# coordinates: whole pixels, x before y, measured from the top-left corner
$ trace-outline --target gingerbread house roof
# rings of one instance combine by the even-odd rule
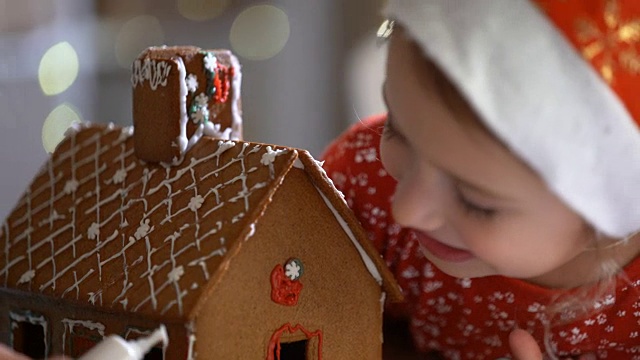
[[[69,134],[40,171],[0,230],[0,283],[6,287],[40,293],[118,311],[132,311],[155,317],[174,318],[190,318],[215,273],[234,251],[234,245],[252,236],[257,222],[290,169],[298,165],[304,167],[325,200],[354,242],[370,272],[382,283],[390,297],[398,300],[401,296],[392,276],[322,169],[306,151],[254,143],[225,141],[206,137],[199,140],[178,165],[144,163],[134,155],[132,129],[109,126],[85,126]]]

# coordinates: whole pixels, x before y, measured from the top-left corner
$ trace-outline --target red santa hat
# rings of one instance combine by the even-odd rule
[[[389,0],[385,15],[401,24],[422,49],[448,76],[474,108],[488,128],[517,155],[532,167],[558,196],[597,229],[610,236],[623,237],[640,229],[640,0]]]

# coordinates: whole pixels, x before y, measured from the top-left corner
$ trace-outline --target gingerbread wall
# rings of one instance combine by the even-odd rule
[[[263,216],[255,225],[255,233],[246,242],[240,243],[237,255],[230,260],[228,270],[213,281],[220,281],[196,315],[196,351],[199,359],[266,359],[270,340],[276,330],[286,324],[301,325],[310,332],[320,330],[322,334],[322,359],[381,359],[382,322],[381,289],[364,265],[361,257],[303,170],[292,168]],[[304,271],[299,280],[303,285],[298,304],[294,306],[279,305],[271,300],[270,274],[276,265],[285,263],[290,258],[296,258],[302,261]],[[302,332],[289,336],[303,338]],[[318,345],[316,339],[310,343]]]
[[[189,350],[189,330],[186,324],[182,322],[170,322],[157,319],[151,319],[131,313],[114,313],[101,311],[96,308],[80,305],[64,300],[58,300],[45,296],[0,287],[0,342],[13,346],[12,331],[12,326],[20,322],[29,324],[44,335],[46,354],[65,354],[73,356],[78,356],[103,337],[112,334],[117,334],[128,339],[133,339],[152,331],[162,323],[166,326],[171,342],[164,352],[164,359],[187,359]],[[27,339],[26,346],[40,346],[39,342],[32,339]],[[22,335],[29,337],[33,332]],[[153,359],[162,358],[157,356]]]

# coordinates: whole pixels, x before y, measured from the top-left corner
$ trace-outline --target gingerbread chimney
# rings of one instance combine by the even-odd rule
[[[204,50],[196,47],[184,46],[168,47],[151,47],[142,52],[133,64],[132,73],[134,138],[135,153],[140,159],[150,162],[170,162],[178,160],[202,135],[233,140],[242,138],[242,129],[240,91],[241,75],[239,63],[236,57],[227,50]]]

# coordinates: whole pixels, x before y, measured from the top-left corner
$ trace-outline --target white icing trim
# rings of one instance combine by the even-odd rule
[[[242,127],[242,119],[241,112],[239,107],[241,92],[241,87],[242,77],[241,66],[237,58],[233,54],[229,54],[230,61],[232,66],[235,70],[234,76],[232,80],[232,92],[233,96],[231,100],[231,105],[232,123],[231,127],[232,131],[230,135],[231,140],[235,140],[241,138],[239,133]]]
[[[65,318],[61,322],[63,323],[64,329],[62,340],[62,354],[67,352],[65,348],[67,341],[66,342],[67,331],[68,329],[69,336],[75,332],[73,330],[75,326],[81,326],[87,329],[97,331],[99,335],[103,338],[105,337],[105,326],[101,323],[93,321],[87,320],[81,320]]]
[[[293,165],[293,167],[300,169],[305,169],[305,167],[301,160],[297,157],[294,162]]]
[[[43,315],[35,315],[31,313],[27,312],[23,312],[17,313],[10,310],[9,316],[11,323],[11,343],[13,347],[13,329],[17,326],[16,322],[25,322],[33,325],[37,325],[43,327],[43,331],[45,351],[45,360],[49,353],[49,338],[47,328],[48,330],[48,323],[46,319]]]
[[[189,141],[187,138],[186,128],[189,120],[187,108],[186,104],[187,100],[188,91],[186,83],[186,71],[184,63],[181,57],[177,57],[175,60],[177,63],[179,83],[180,115],[179,124],[180,128],[180,132],[177,142],[177,144],[181,155],[186,152]]]
[[[359,242],[356,240],[355,236],[346,222],[339,214],[337,211],[326,197],[321,190],[316,187],[316,189],[321,196],[325,203],[350,239],[355,247],[359,253],[367,269],[374,279],[377,281],[379,285],[382,285],[382,277],[379,272],[375,264],[364,250]]]
[[[331,211],[334,216],[357,250],[361,257],[365,266],[373,278],[375,279],[378,284],[382,286],[383,280],[381,275],[376,265],[369,256],[361,245],[357,240],[350,227],[338,212],[333,205],[325,195],[321,189],[314,185],[314,186],[322,198],[326,205]],[[324,175],[323,178],[328,180],[329,184],[333,187],[333,183],[330,178],[327,177],[324,169],[319,165],[323,163],[314,159],[313,165],[316,171]],[[297,158],[293,165],[297,168],[305,169],[304,163],[303,163]]]
[[[124,339],[128,340],[130,339],[130,335],[133,334],[140,336],[147,336],[151,334],[153,330],[149,329],[143,329],[135,327],[127,327],[127,332],[126,330]]]
[[[90,330],[96,330],[102,336],[104,336],[105,327],[102,323],[88,320],[83,320],[64,318],[62,321],[63,324],[69,328],[70,332],[73,332],[73,328],[77,325],[82,326]]]
[[[640,197],[640,131],[621,101],[590,65],[530,0],[457,1],[453,6],[450,0],[390,0],[385,13],[404,26],[428,56],[442,68],[479,113],[488,127],[535,170],[539,173],[553,191],[597,228],[608,235],[622,237],[640,228],[640,206],[636,203]]]
[[[250,229],[245,239],[245,241],[252,237],[255,233],[256,229],[255,223],[251,223],[249,227]]]
[[[196,338],[195,334],[190,334],[188,337],[188,349],[187,360],[194,360],[196,355],[195,348]]]

